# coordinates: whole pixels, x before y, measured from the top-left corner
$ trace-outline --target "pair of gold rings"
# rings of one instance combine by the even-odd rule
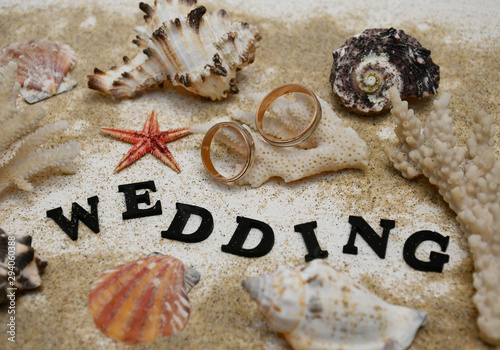
[[[322,112],[320,103],[315,94],[307,88],[298,84],[288,84],[277,88],[268,93],[261,102],[256,113],[256,125],[259,133],[268,144],[279,147],[283,147],[296,145],[302,142],[308,138],[316,128],[321,118]],[[215,180],[223,183],[230,184],[235,182],[244,177],[251,168],[254,158],[255,148],[253,138],[247,129],[240,124],[233,122],[222,122],[214,125],[206,133],[202,142],[201,153],[202,162],[209,173]],[[297,92],[304,93],[312,97],[314,105],[314,114],[308,126],[299,134],[289,139],[279,139],[266,134],[263,129],[263,120],[266,110],[275,100],[281,96],[292,92]],[[245,143],[246,153],[245,163],[239,173],[231,177],[225,177],[216,170],[213,164],[210,154],[211,143],[217,131],[225,127],[230,128],[239,134]]]

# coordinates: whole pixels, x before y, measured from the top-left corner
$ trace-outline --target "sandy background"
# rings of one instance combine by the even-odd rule
[[[79,60],[71,76],[79,82],[75,90],[40,103],[48,113],[43,123],[65,119],[72,127],[58,141],[77,139],[83,146],[75,175],[45,172],[31,179],[36,191],[27,194],[13,187],[0,194],[0,225],[7,233],[32,235],[35,248],[49,263],[40,289],[17,298],[17,349],[117,349],[128,348],[102,335],[94,325],[87,307],[87,296],[92,281],[107,268],[145,256],[153,251],[174,255],[201,272],[202,280],[190,293],[191,315],[187,328],[171,337],[160,339],[144,349],[289,349],[284,337],[272,331],[240,284],[242,279],[285,266],[294,267],[304,263],[305,245],[292,226],[314,220],[319,224],[316,233],[322,249],[329,251],[328,263],[353,277],[386,301],[428,311],[428,323],[417,334],[411,349],[492,349],[477,339],[476,310],[472,303],[472,260],[451,210],[425,178],[407,181],[394,169],[383,149],[396,143],[391,114],[363,118],[345,110],[333,96],[328,79],[332,63],[332,52],[351,36],[371,27],[396,27],[414,36],[432,52],[432,58],[441,68],[440,90],[452,93],[451,107],[461,142],[465,140],[474,112],[481,109],[498,116],[500,85],[499,4],[495,1],[468,2],[464,1],[421,1],[409,4],[396,1],[316,1],[311,5],[298,0],[264,1],[202,1],[213,12],[223,7],[233,20],[244,20],[259,27],[263,37],[254,63],[238,75],[240,94],[221,102],[208,101],[179,89],[169,89],[118,102],[86,87],[86,77],[96,67],[104,70],[121,62],[122,55],[135,56],[133,27],[144,22],[136,0],[68,2],[55,1],[0,1],[0,47],[32,38],[49,38],[69,44],[76,52]],[[186,126],[201,122],[227,120],[232,110],[256,108],[245,101],[245,93],[266,91],[283,84],[297,82],[306,85],[331,104],[333,110],[369,144],[370,154],[367,170],[323,174],[289,184],[276,178],[257,189],[221,186],[213,182],[203,168],[199,154],[202,136],[192,135],[168,144],[183,173],[177,174],[150,154],[117,175],[112,170],[131,146],[99,133],[100,126],[141,129],[148,114],[156,108],[161,129]],[[442,274],[418,272],[407,266],[402,257],[403,244],[412,233],[428,229],[451,237],[447,253],[451,257]],[[235,216],[244,216],[266,222],[275,230],[275,246],[267,256],[252,260],[220,252],[220,246],[228,243],[237,225]],[[175,202],[202,206],[211,212],[216,223],[212,234],[205,242],[189,244],[161,239],[160,231],[167,229],[175,214]],[[380,218],[396,220],[383,261],[359,238],[357,256],[341,254],[350,232],[349,215],[361,215],[378,233]],[[78,241],[72,242],[52,220],[46,217],[46,211],[61,206],[68,217],[73,201],[88,209],[86,198],[98,195],[101,233],[95,234],[81,223]],[[162,202],[163,215],[124,221],[121,216],[126,206],[118,185],[153,180],[157,189],[150,198]],[[0,348],[13,348],[6,335],[7,307],[0,307]],[[432,107],[432,97],[412,105],[423,120]],[[419,252],[421,259],[439,248],[428,243]]]

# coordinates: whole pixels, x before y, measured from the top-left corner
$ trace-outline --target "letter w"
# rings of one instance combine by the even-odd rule
[[[89,213],[78,204],[72,202],[71,221],[67,219],[64,215],[61,207],[50,210],[47,211],[47,216],[53,219],[68,236],[75,242],[78,238],[78,231],[79,221],[83,222],[88,227],[95,233],[99,233],[98,210],[97,211],[98,197],[94,196],[95,197],[88,198],[87,201],[91,208],[91,212]]]

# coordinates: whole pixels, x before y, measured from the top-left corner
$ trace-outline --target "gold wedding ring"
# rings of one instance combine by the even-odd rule
[[[244,177],[249,170],[253,162],[255,149],[254,142],[251,135],[242,125],[232,122],[220,122],[210,128],[205,135],[202,142],[201,153],[202,162],[209,173],[214,179],[222,183],[231,184]],[[234,176],[227,178],[221,175],[214,167],[210,154],[211,143],[217,131],[224,127],[229,128],[235,131],[243,138],[246,149],[246,158],[245,163],[241,171]]]
[[[297,145],[308,138],[316,128],[321,118],[322,112],[320,103],[315,94],[307,88],[298,84],[288,84],[277,88],[268,93],[261,102],[256,113],[256,125],[259,132],[265,141],[271,145],[281,147]],[[250,133],[242,125],[232,122],[220,122],[211,127],[204,136],[201,149],[201,155],[204,166],[211,176],[217,181],[228,184],[234,183],[245,176],[252,166],[254,158],[255,148],[253,139]],[[304,131],[294,137],[287,139],[280,139],[267,135],[263,130],[262,124],[264,115],[267,109],[277,98],[291,92],[297,92],[304,93],[313,98],[314,106],[314,113],[311,121]],[[244,140],[246,151],[246,158],[245,163],[241,171],[233,177],[226,177],[220,174],[215,168],[210,155],[211,144],[215,134],[223,127],[229,128],[237,132]]]
[[[288,84],[277,88],[268,93],[261,102],[257,110],[256,117],[256,123],[257,129],[266,142],[274,146],[283,147],[296,145],[302,142],[309,137],[316,128],[321,118],[322,112],[321,106],[318,99],[314,93],[304,86],[297,84]],[[281,139],[275,138],[265,133],[262,126],[264,115],[268,107],[278,98],[290,92],[298,92],[306,94],[313,98],[314,106],[314,112],[313,117],[306,129],[296,136],[288,139]]]

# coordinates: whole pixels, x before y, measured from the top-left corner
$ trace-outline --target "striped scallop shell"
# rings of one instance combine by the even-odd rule
[[[73,68],[76,63],[76,58],[75,53],[72,48],[59,42],[43,39],[38,41],[30,40],[26,42],[17,42],[12,44],[6,48],[0,50],[0,66],[6,65],[12,61],[18,64],[18,70],[17,81],[22,86],[21,93],[24,99],[30,103],[34,103],[43,100],[52,96],[72,89],[76,86],[76,82],[70,81],[66,74]]]
[[[141,2],[139,6],[144,13],[145,25],[134,28],[138,35],[133,42],[141,49],[134,59],[123,57],[124,65],[120,67],[114,67],[106,72],[96,68],[93,75],[88,75],[88,87],[111,95],[113,99],[129,98],[169,81],[174,86],[181,86],[194,93],[215,100],[220,100],[238,92],[236,84],[236,72],[241,68],[252,63],[261,37],[258,28],[245,22],[231,22],[225,10],[210,12],[203,6],[196,6],[197,0],[155,0],[154,7]]]
[[[160,335],[168,336],[183,329],[188,320],[190,309],[187,294],[190,290],[199,280],[200,276],[198,272],[192,268],[185,267],[181,261],[171,256],[165,255],[153,255],[121,265],[106,271],[93,283],[89,296],[89,308],[97,327],[106,335],[116,340],[132,344],[144,344],[152,342]]]

